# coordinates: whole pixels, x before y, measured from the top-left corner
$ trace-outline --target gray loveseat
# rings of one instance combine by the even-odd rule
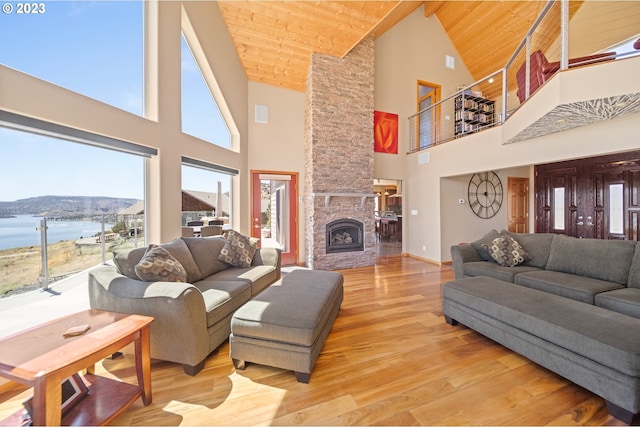
[[[135,268],[144,255],[147,248],[138,248],[130,251],[113,253],[115,266],[106,266],[92,270],[89,275],[89,296],[91,308],[152,316],[155,320],[151,325],[151,357],[182,364],[186,374],[195,375],[203,368],[206,357],[229,337],[231,317],[234,311],[281,277],[281,254],[278,248],[260,248],[254,253],[250,267],[235,267],[217,259],[226,242],[223,236],[201,238],[184,237],[162,245],[186,270],[187,282],[142,281],[137,276]]]
[[[628,423],[637,422],[640,411],[640,243],[633,241],[582,239],[552,234],[518,234],[494,230],[475,242],[453,246],[451,250],[456,280],[443,284],[443,313],[448,324],[461,323],[603,397],[611,414]],[[529,256],[520,257],[518,266],[504,266],[497,263],[485,249],[492,248],[494,239],[501,234],[511,236]]]

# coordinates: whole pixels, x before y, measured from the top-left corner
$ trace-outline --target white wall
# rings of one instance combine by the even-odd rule
[[[398,155],[379,153],[374,154],[374,178],[403,180],[403,222],[411,215],[408,209],[412,204],[410,194],[419,195],[420,199],[430,200],[433,195],[432,189],[419,180],[409,179],[408,171],[406,167],[407,153],[411,150],[409,134],[408,117],[417,112],[417,85],[419,80],[442,85],[441,98],[445,98],[456,91],[457,86],[471,83],[473,79],[463,63],[458,53],[435,16],[424,17],[423,6],[419,8],[375,41],[375,110],[399,114],[399,144]],[[445,68],[445,54],[453,56],[457,65],[455,70]],[[403,223],[403,252],[407,252],[408,233],[413,231]],[[408,191],[413,186],[413,192]]]
[[[250,143],[248,154],[248,168],[244,173],[248,178],[251,170],[294,173],[298,173],[298,195],[302,196],[304,192],[304,93],[259,83],[249,82],[248,111],[249,120],[248,131]],[[298,262],[303,263],[305,258],[304,249],[304,225],[300,219],[298,223]],[[255,118],[255,105],[267,106],[268,110],[268,123],[256,123]],[[298,219],[304,218],[304,203],[299,203]]]

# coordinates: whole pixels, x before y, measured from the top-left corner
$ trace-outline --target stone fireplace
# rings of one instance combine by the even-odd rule
[[[305,241],[306,265],[312,269],[329,270],[354,268],[375,265],[375,236],[373,178],[374,38],[369,36],[342,58],[318,54],[312,54],[305,96]],[[341,221],[340,230],[333,228]]]
[[[363,227],[363,223],[359,221],[351,219],[338,219],[327,224],[326,229],[326,253],[334,253],[360,251],[364,251]]]

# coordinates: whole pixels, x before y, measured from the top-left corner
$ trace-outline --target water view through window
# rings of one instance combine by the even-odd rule
[[[0,170],[0,179],[4,184],[0,189],[0,297],[35,288],[48,286],[52,282],[111,259],[113,250],[144,245],[144,213],[142,208],[144,195],[144,158],[137,156],[13,130],[0,128],[0,148],[4,158],[12,158]],[[42,271],[42,221],[46,221],[47,271]]]

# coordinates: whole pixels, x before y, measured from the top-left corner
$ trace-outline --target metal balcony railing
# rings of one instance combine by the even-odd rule
[[[570,11],[570,0],[555,0],[547,3],[504,66],[487,76],[466,86],[460,87],[452,94],[409,117],[409,152],[415,152],[500,125],[546,81],[559,71],[576,66],[640,54],[633,45],[640,35],[632,33],[627,39],[617,40],[618,48],[608,43],[609,32],[604,30],[600,40],[591,40],[591,46],[608,46],[604,49],[590,50],[584,46],[575,49],[576,55],[571,55],[569,51],[571,33],[569,29]],[[618,11],[598,18],[602,22],[590,22],[593,28],[612,28],[622,12]],[[543,63],[545,73],[540,75]],[[595,31],[590,36],[599,37]]]

